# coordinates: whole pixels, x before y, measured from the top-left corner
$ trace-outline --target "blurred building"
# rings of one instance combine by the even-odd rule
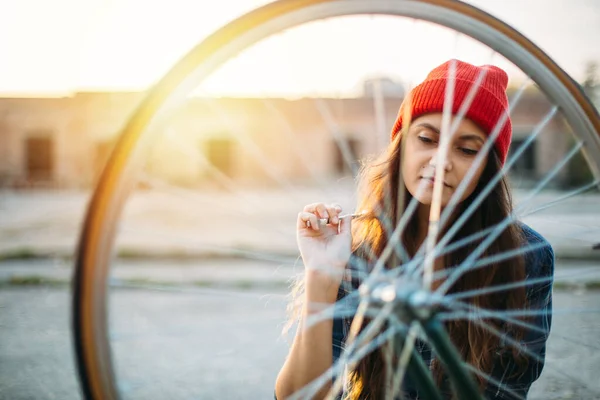
[[[366,83],[364,96],[357,98],[306,98],[295,100],[277,99],[191,98],[173,111],[149,133],[149,145],[143,158],[146,175],[182,185],[199,185],[211,181],[266,184],[288,180],[299,182],[338,178],[358,169],[358,159],[378,153],[389,141],[389,133],[402,99],[401,86],[390,81]],[[69,97],[57,98],[0,98],[0,186],[11,187],[57,187],[66,188],[89,187],[95,182],[121,130],[143,98],[144,93],[77,93]],[[563,157],[572,140],[561,120],[555,117],[536,141],[526,150],[515,166],[513,175],[523,181],[532,181],[544,175]],[[526,92],[513,113],[514,140],[512,148],[521,144],[550,109],[550,104],[538,92]],[[560,179],[567,179],[563,172]]]

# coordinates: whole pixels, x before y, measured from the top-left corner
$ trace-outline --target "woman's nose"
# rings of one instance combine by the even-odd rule
[[[450,171],[452,168],[452,162],[448,154],[446,156],[443,163],[445,172],[446,171]],[[431,158],[428,165],[434,168],[437,168],[438,161],[438,152],[436,152]]]

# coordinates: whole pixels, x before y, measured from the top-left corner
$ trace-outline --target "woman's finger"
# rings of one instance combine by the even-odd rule
[[[320,226],[318,221],[318,217],[314,214],[309,212],[301,212],[298,214],[297,227],[299,229],[309,229],[311,228],[316,231],[320,230]]]
[[[339,222],[339,215],[343,209],[338,203],[333,203],[329,205],[325,205],[324,203],[312,203],[305,206],[302,213],[307,213],[315,215],[317,220],[312,219],[306,215],[302,215],[304,225],[309,228],[312,226],[319,226],[319,228],[312,228],[318,230],[325,225],[331,224],[336,226]]]
[[[330,216],[327,210],[327,207],[322,203],[318,203],[315,208],[315,213],[319,218],[327,220],[327,224],[329,221]]]
[[[338,226],[338,233],[343,234],[350,234],[351,230],[351,226],[353,217],[352,215],[348,215],[343,218],[340,219],[340,222]]]
[[[327,211],[329,216],[329,223],[334,225],[338,224],[339,220],[338,216],[342,210],[341,205],[333,203],[335,204],[332,204],[327,207]]]

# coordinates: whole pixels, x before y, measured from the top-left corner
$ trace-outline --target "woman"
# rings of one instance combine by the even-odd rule
[[[306,206],[297,219],[298,244],[306,270],[300,293],[299,327],[288,357],[277,378],[276,397],[282,400],[326,372],[340,356],[351,319],[338,317],[305,327],[306,318],[322,309],[311,305],[334,304],[360,285],[360,276],[354,266],[364,264],[371,268],[386,246],[392,227],[398,223],[398,184],[404,185],[404,212],[412,198],[416,198],[418,205],[403,232],[401,242],[409,258],[417,256],[426,237],[436,169],[445,168],[441,205],[445,207],[464,179],[468,182],[449,221],[454,221],[465,212],[505,163],[512,134],[506,91],[508,77],[504,71],[494,66],[479,67],[453,59],[432,70],[425,80],[411,91],[401,106],[388,148],[378,160],[362,169],[359,208],[368,212],[352,222],[350,217],[340,218],[344,211],[340,206],[317,203]],[[497,311],[530,309],[535,317],[507,320],[496,318],[448,320],[445,324],[450,337],[464,360],[480,371],[473,375],[487,399],[525,398],[531,385],[541,374],[551,319],[551,293],[554,259],[551,247],[542,237],[524,224],[515,222],[508,225],[478,259],[507,253],[531,245],[533,250],[504,257],[497,257],[484,267],[471,269],[449,286],[448,294],[540,278],[536,285],[518,285],[505,291],[474,295],[461,300],[482,309]],[[362,359],[346,379],[345,399],[383,399],[387,382],[383,349],[378,349]],[[512,204],[508,185],[502,177],[455,235],[450,244],[498,224],[512,214]],[[448,155],[444,165],[435,165],[442,126],[445,92],[453,70],[455,79],[451,122],[458,121],[457,132],[451,135]],[[440,287],[452,270],[469,256],[486,237],[471,240],[435,260],[433,288]],[[425,343],[417,342],[417,348],[445,397],[451,398],[451,389],[442,367]],[[470,180],[467,174],[491,134],[496,138]],[[410,381],[406,378],[401,389],[405,398],[416,399],[420,396]],[[456,116],[475,85],[476,91],[463,119]],[[329,382],[315,397],[322,398],[331,386]],[[386,268],[396,268],[393,259],[386,263]],[[441,229],[440,238],[450,226],[449,222]],[[328,219],[327,225],[319,225],[319,218]]]

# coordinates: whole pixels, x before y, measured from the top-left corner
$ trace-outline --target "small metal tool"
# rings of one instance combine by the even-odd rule
[[[353,214],[346,214],[338,216],[340,220],[345,218],[350,217],[353,219],[361,216],[365,214],[367,212],[363,211],[362,212]],[[319,221],[319,225],[322,226],[329,224],[329,219],[327,218],[321,218],[317,221]],[[308,229],[312,226],[311,225],[310,221],[306,221],[306,225]]]

